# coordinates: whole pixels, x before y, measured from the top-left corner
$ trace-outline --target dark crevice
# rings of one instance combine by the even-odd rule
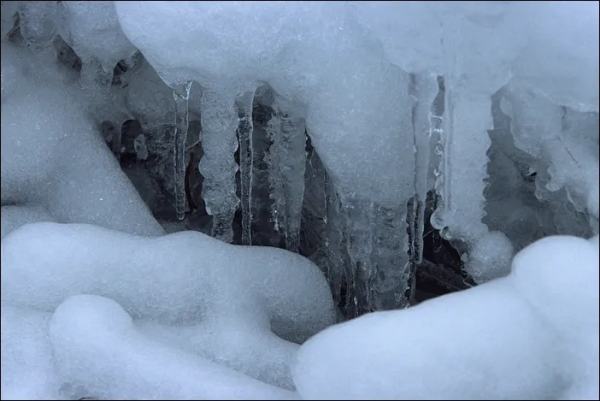
[[[82,62],[79,56],[75,52],[63,39],[60,35],[56,35],[53,42],[53,45],[57,54],[57,59],[59,63],[79,73],[81,72]]]
[[[415,283],[414,302],[418,303],[430,298],[465,289],[476,284],[473,280],[465,271],[459,250],[462,244],[454,244],[444,239],[439,231],[432,226],[430,222],[431,215],[437,206],[438,196],[434,191],[428,191],[425,207],[425,220],[423,236],[423,253],[422,262],[415,267]]]

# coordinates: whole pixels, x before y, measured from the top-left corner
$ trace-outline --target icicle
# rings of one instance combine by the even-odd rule
[[[436,76],[426,73],[420,74],[411,74],[410,94],[414,101],[412,112],[412,122],[415,151],[415,179],[414,184],[416,197],[412,205],[414,221],[410,221],[411,233],[411,254],[413,263],[420,263],[422,260],[423,246],[424,212],[427,193],[429,189],[430,159],[431,115],[431,108],[438,90]]]
[[[287,249],[297,251],[299,244],[299,239],[302,205],[304,194],[304,178],[306,159],[306,140],[304,119],[297,112],[298,107],[277,97],[274,106],[275,114],[269,123],[268,130],[273,143],[270,149],[270,181],[272,190],[273,206],[273,217],[279,230],[283,232]]]
[[[371,259],[371,253],[373,249],[372,237],[374,228],[373,221],[374,206],[372,202],[362,202],[356,199],[350,198],[342,198],[343,211],[345,219],[346,231],[348,236],[346,245],[348,254],[351,262],[351,270],[350,274],[352,286],[353,301],[357,314],[359,314],[370,311],[371,301],[370,296],[372,288],[371,281],[374,271]]]
[[[444,145],[443,170],[442,205],[437,209],[432,217],[432,225],[436,228],[441,230],[447,227],[444,231],[447,239],[458,238],[468,241],[475,241],[478,237],[488,231],[482,220],[484,213],[484,191],[488,158],[486,153],[490,145],[490,139],[486,131],[492,127],[491,106],[491,98],[487,96],[472,95],[447,87],[443,139]]]
[[[240,120],[238,127],[238,138],[240,153],[240,168],[242,227],[242,244],[248,245],[252,245],[252,205],[253,149],[252,145],[253,135],[253,119],[252,115],[255,90],[246,93],[238,99],[238,105]]]
[[[487,152],[491,143],[487,130],[492,128],[491,97],[484,94],[471,93],[449,85],[445,91],[446,99],[444,127],[443,184],[441,188],[441,204],[431,217],[432,226],[441,230],[445,239],[457,239],[467,244],[467,252],[461,256],[465,264],[465,268],[474,280],[479,283],[504,275],[509,271],[513,248],[511,243],[503,233],[496,231],[490,231],[483,221],[485,200],[484,191],[486,185],[488,156]]]
[[[175,101],[175,125],[174,148],[174,185],[175,205],[176,215],[178,220],[183,220],[185,217],[185,202],[186,198],[185,189],[185,180],[186,164],[185,160],[188,126],[188,118],[189,110],[188,103],[192,80],[175,87],[173,91],[173,97]]]
[[[235,96],[232,91],[216,91],[212,89],[206,89],[202,91],[201,106],[201,119],[203,134],[203,140],[202,145],[205,153],[199,164],[200,171],[204,178],[202,194],[208,213],[213,216],[212,235],[226,242],[231,242],[233,238],[232,221],[239,202],[236,194],[235,175],[238,167],[235,161],[234,154],[237,148],[236,131],[238,123],[238,118],[235,112]]]
[[[392,207],[388,206],[376,205],[372,214],[373,248],[371,256],[373,275],[371,282],[372,292],[369,305],[371,310],[381,310],[394,309],[408,306],[408,293],[414,261],[408,258],[409,245],[406,223],[407,209],[405,203]]]
[[[342,266],[346,266],[346,277],[349,287],[350,304],[346,312],[348,316],[355,316],[375,310],[394,309],[408,305],[407,293],[411,271],[411,262],[408,257],[408,240],[406,232],[406,205],[382,206],[368,200],[359,199],[351,195],[341,197],[341,215],[333,215],[331,220],[342,218],[345,237],[345,251],[349,260]],[[343,256],[333,255],[337,259],[343,260]],[[333,221],[330,224],[340,224]]]
[[[354,289],[355,277],[355,269],[348,255],[347,246],[347,232],[344,214],[339,196],[335,191],[329,178],[325,175],[324,187],[326,196],[325,239],[323,244],[326,263],[326,275],[331,286],[334,299],[340,299],[343,314],[347,317],[353,317],[358,316],[357,304],[357,300]],[[317,156],[314,164],[317,169],[325,170]]]

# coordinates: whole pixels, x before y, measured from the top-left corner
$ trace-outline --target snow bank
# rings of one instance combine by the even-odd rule
[[[85,293],[107,296],[120,303],[134,317],[154,318],[166,322],[193,322],[202,319],[247,315],[253,320],[271,323],[275,331],[289,337],[302,339],[319,331],[333,321],[333,307],[328,287],[317,267],[302,256],[274,248],[231,246],[198,232],[181,232],[156,238],[144,238],[89,225],[77,224],[36,223],[23,226],[2,239],[2,298],[14,303],[51,311],[70,295]]]
[[[588,241],[573,237],[557,236],[543,239],[522,250],[514,259],[510,275],[462,292],[439,297],[403,311],[377,312],[330,328],[312,338],[301,347],[293,370],[295,385],[303,398],[354,399],[367,398],[390,399],[432,399],[549,398],[598,395],[598,238]]]
[[[3,204],[28,204],[35,207],[42,207],[58,221],[89,223],[143,235],[158,235],[164,232],[133,187],[104,143],[93,121],[85,111],[85,99],[70,76],[61,72],[58,66],[48,62],[43,55],[27,55],[26,51],[2,40],[2,105],[1,138],[2,143],[0,164],[1,174],[1,195]]]
[[[75,387],[71,397],[91,396],[105,399],[295,399],[294,393],[270,386],[229,370],[206,360],[164,345],[147,338],[136,329],[131,318],[116,302],[103,297],[88,295],[77,295],[67,299],[57,308],[50,323],[50,335],[57,367],[63,380]],[[78,388],[85,389],[85,393],[76,393]]]
[[[90,225],[35,223],[20,227],[2,239],[2,302],[51,312],[69,297],[79,294],[92,294],[107,297],[119,303],[129,315],[138,320],[141,332],[167,347],[201,356],[233,368],[265,382],[292,389],[290,367],[298,345],[279,338],[300,342],[334,322],[335,317],[329,287],[317,267],[301,256],[275,248],[232,246],[197,232],[182,232],[156,238],[139,237]]]
[[[46,222],[51,222],[55,221],[43,207],[27,206],[1,206],[1,216],[0,220],[1,230],[0,238],[2,238],[10,232],[23,225],[30,223],[48,221]]]
[[[49,321],[52,314],[24,308],[7,305],[3,302],[1,306],[1,354],[1,399],[8,399],[50,399],[61,399],[58,390],[60,385],[60,381],[54,368],[52,349],[48,333]]]

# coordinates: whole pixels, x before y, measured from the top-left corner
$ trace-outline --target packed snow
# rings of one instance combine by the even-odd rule
[[[588,241],[580,238],[555,236],[545,238],[527,247],[515,256],[510,275],[461,292],[436,298],[403,311],[376,312],[330,328],[313,337],[300,348],[294,369],[294,381],[301,396],[308,399],[542,399],[577,396],[589,399],[598,395],[598,341],[599,337],[598,298],[598,236]]]
[[[3,1],[1,28],[1,399],[534,399],[597,399],[599,395],[599,269],[598,2],[269,2]]]

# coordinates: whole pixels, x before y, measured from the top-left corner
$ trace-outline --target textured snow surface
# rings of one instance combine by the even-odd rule
[[[127,398],[134,399],[294,399],[294,393],[262,383],[203,359],[161,344],[146,337],[136,329],[130,316],[114,301],[103,297],[88,295],[77,295],[67,299],[55,310],[50,323],[50,337],[59,373],[66,380],[101,399]]]
[[[155,220],[98,135],[92,120],[84,111],[85,98],[74,82],[69,82],[69,77],[61,74],[58,68],[52,65],[35,68],[27,63],[27,54],[2,40],[2,80],[10,85],[3,94],[1,130],[2,140],[0,165],[2,178],[1,183],[2,204],[26,204],[43,208],[56,219],[63,222],[91,223],[142,235],[157,235],[164,232]],[[10,96],[10,101],[4,101],[4,95]]]
[[[59,399],[59,388],[61,383],[54,367],[53,352],[49,336],[49,324],[51,313],[36,311],[31,309],[12,306],[2,303],[1,310],[1,385],[2,399]]]
[[[376,312],[327,329],[312,338],[301,347],[293,370],[295,383],[301,396],[310,399],[363,399],[367,398],[390,399],[489,399],[506,398],[537,399],[580,396],[590,398],[598,396],[598,237],[588,241],[575,237],[555,236],[543,239],[522,250],[514,258],[510,275],[462,292],[443,296],[403,311]],[[564,275],[570,276],[569,282],[565,282]]]
[[[334,322],[333,307],[328,287],[317,267],[301,256],[274,248],[232,246],[195,232],[183,232],[157,238],[138,237],[90,225],[37,223],[26,225],[12,232],[2,240],[2,302],[52,312],[68,298],[80,294],[91,294],[111,298],[82,306],[91,315],[95,315],[96,304],[102,317],[104,308],[115,309],[130,323],[132,317],[140,321],[141,331],[168,349],[181,347],[185,350],[219,362],[268,382],[288,388],[292,387],[289,366],[297,346],[278,337],[271,330],[288,340],[302,341]],[[86,389],[90,386],[105,396],[119,396],[119,390],[102,388],[109,382],[98,379],[99,383],[82,382]],[[132,397],[139,383],[125,387],[121,396]],[[201,386],[189,389],[188,397],[202,397]],[[77,363],[79,356],[74,353],[73,372],[83,369]],[[67,332],[64,345],[80,334]],[[113,326],[112,320],[99,320],[93,324]],[[60,341],[62,329],[53,333],[54,342]],[[97,360],[95,356],[81,355],[83,361]],[[137,349],[133,354],[143,358],[146,353]],[[110,340],[91,347],[110,346]],[[98,376],[110,375],[111,367],[102,367],[108,371]],[[93,375],[76,380],[95,380]]]
[[[598,232],[599,228],[598,45],[598,2],[221,2],[3,1],[1,20],[1,399],[97,399],[496,398],[598,399]]]

